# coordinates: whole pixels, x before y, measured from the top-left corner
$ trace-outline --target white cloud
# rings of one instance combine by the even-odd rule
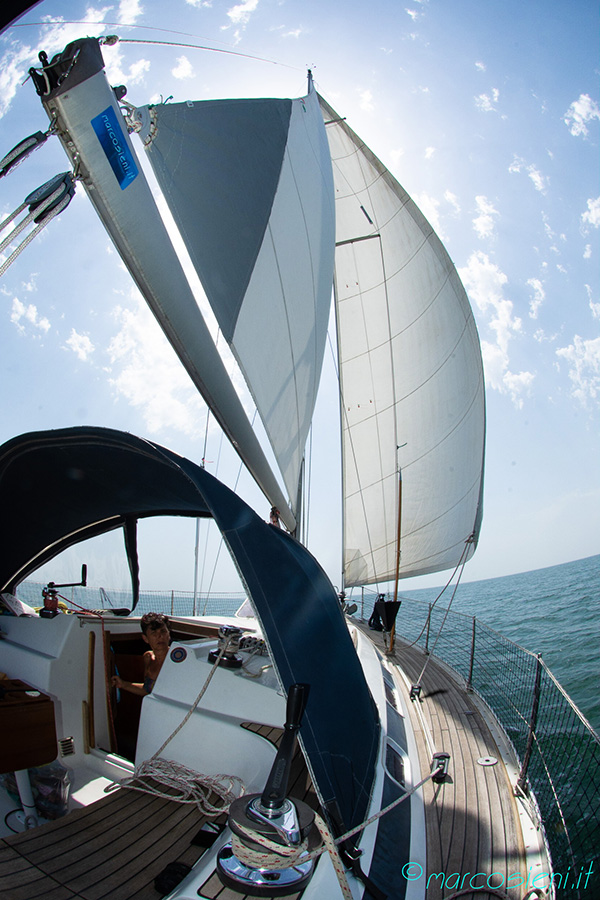
[[[6,52],[0,59],[0,119],[7,112],[16,93],[27,72],[27,68],[37,62],[36,54],[32,48],[22,44],[18,44]]]
[[[499,97],[499,89],[493,88],[490,97],[490,95],[483,93],[475,97],[475,104],[478,109],[485,112],[496,111]]]
[[[587,211],[582,214],[581,218],[583,230],[587,231],[587,225],[596,228],[600,227],[600,197],[597,198],[591,198],[587,200]]]
[[[597,103],[587,94],[581,94],[577,100],[572,103],[562,119],[568,127],[572,136],[587,136],[588,132],[587,124],[594,119],[600,119],[600,109]]]
[[[39,43],[34,47],[17,40],[12,41],[9,48],[0,59],[0,118],[4,115],[10,106],[20,84],[25,80],[30,66],[39,67],[38,51],[42,46],[50,58],[61,51],[71,42],[82,37],[86,33],[100,36],[107,30],[107,26],[100,24],[109,12],[114,16],[114,10],[110,5],[94,7],[90,4],[78,18],[78,22],[66,22],[56,16],[42,16],[41,20],[47,23],[42,28]],[[139,0],[121,0],[117,14],[118,22],[125,24],[133,24],[142,12]],[[117,48],[102,47],[106,60],[112,52],[118,54]],[[120,76],[114,83],[126,83],[124,78]],[[84,27],[89,23],[89,29]]]
[[[241,3],[233,7],[227,11],[227,15],[233,24],[238,25],[246,25],[250,18],[250,16],[257,8],[259,0],[246,0],[246,2]]]
[[[546,193],[548,184],[548,180],[534,164],[527,164],[523,158],[515,156],[508,170],[510,174],[517,174],[525,172],[531,180],[538,191]]]
[[[120,24],[133,24],[139,16],[144,12],[139,0],[120,0],[118,15],[118,20]]]
[[[486,70],[486,64],[481,61],[476,61],[475,64],[476,69],[479,71],[485,72]]]
[[[428,159],[432,159],[435,153],[435,148],[433,147],[427,147],[425,150],[425,159],[430,160]]]
[[[580,402],[582,406],[587,407],[590,400],[596,400],[600,395],[600,337],[589,340],[582,339],[579,335],[575,335],[570,345],[556,350],[556,355],[568,363],[568,375],[572,385],[572,396]]]
[[[196,8],[212,8],[212,0],[186,0],[186,3]]]
[[[172,75],[177,79],[184,79],[193,78],[195,75],[193,66],[185,55],[177,58],[177,66],[172,69]]]
[[[586,284],[585,286],[588,297],[588,301],[592,314],[593,318],[600,319],[600,302],[594,302],[592,295],[592,288]]]
[[[110,383],[116,394],[141,411],[150,433],[156,434],[169,427],[191,436],[199,436],[201,420],[204,421],[205,407],[190,379],[148,308],[137,292],[133,291],[133,308],[116,307],[114,314],[120,329],[109,343],[108,351],[111,365]]]
[[[453,208],[456,215],[460,214],[461,208],[457,197],[450,190],[446,190],[444,194],[444,198]]]
[[[590,244],[587,244],[584,249],[583,258],[587,259],[591,258],[592,254],[592,248]]]
[[[547,178],[532,164],[527,167],[528,176],[532,181],[536,189],[545,194],[547,187]]]
[[[119,44],[109,46],[103,46],[102,50],[105,63],[107,76],[111,84],[124,84],[127,86],[142,83],[145,75],[150,70],[150,61],[144,58],[141,58],[132,63],[128,69],[124,69],[121,49]]]
[[[536,319],[540,307],[543,303],[545,299],[545,292],[542,284],[540,280],[535,278],[530,278],[527,283],[533,290],[533,296],[530,302],[530,310],[529,314],[531,319]]]
[[[88,335],[86,334],[80,334],[72,327],[70,336],[65,343],[68,348],[74,352],[81,361],[87,361],[89,357],[94,351],[94,347]]]
[[[32,273],[28,282],[22,282],[22,288],[29,293],[37,292],[37,288],[36,279],[40,273]]]
[[[478,214],[473,220],[474,229],[479,238],[489,238],[493,236],[494,228],[495,224],[494,217],[500,215],[494,207],[483,194],[476,197],[477,210]]]
[[[520,409],[523,405],[523,394],[528,393],[534,380],[534,374],[525,370],[515,374],[509,370],[508,346],[512,337],[521,331],[522,323],[520,318],[513,316],[513,302],[504,297],[504,289],[508,280],[506,275],[480,250],[470,256],[466,267],[459,269],[459,275],[469,295],[480,311],[488,316],[487,326],[495,337],[495,342],[485,340],[481,342],[486,384],[500,393],[509,395],[513,403]]]
[[[19,332],[24,334],[27,330],[28,325],[42,332],[47,333],[51,327],[49,320],[44,316],[39,316],[37,308],[34,304],[24,305],[17,297],[13,298],[11,317],[11,322],[16,325]]]

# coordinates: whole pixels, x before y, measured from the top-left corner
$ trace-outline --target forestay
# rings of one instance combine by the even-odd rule
[[[141,133],[150,161],[222,331],[242,369],[268,435],[293,505],[296,499],[301,465],[321,372],[333,279],[334,229],[333,183],[328,145],[316,92],[312,88],[307,97],[296,100],[257,99],[205,101],[138,108],[143,124]]]
[[[465,555],[474,553],[481,520],[485,421],[484,384],[479,340],[469,301],[451,260],[427,221],[398,182],[327,103],[320,99],[333,161],[336,203],[336,236],[335,281],[343,431],[344,547],[345,585],[350,586],[394,579],[396,567],[400,472],[402,477],[400,578],[454,567],[464,554],[466,541],[473,539]]]

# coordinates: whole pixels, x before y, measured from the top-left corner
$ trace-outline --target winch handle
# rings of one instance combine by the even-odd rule
[[[288,694],[286,710],[286,721],[284,727],[285,730],[292,729],[295,731],[300,728],[302,718],[308,697],[309,685],[302,683],[294,683],[290,688]]]
[[[286,798],[291,764],[295,749],[296,733],[299,729],[308,697],[310,685],[301,683],[296,683],[290,686],[288,694],[284,732],[272,767],[260,800],[260,806],[273,812],[280,809],[284,805]]]

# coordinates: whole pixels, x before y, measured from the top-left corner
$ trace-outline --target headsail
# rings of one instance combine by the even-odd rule
[[[256,99],[207,101],[138,107],[148,157],[194,264],[221,329],[241,367],[270,440],[290,497],[295,501],[306,438],[308,434],[322,366],[333,279],[334,227],[333,181],[327,139],[315,89],[299,100]]]
[[[465,553],[465,542],[473,538],[466,555],[474,553],[481,520],[485,423],[484,385],[479,339],[467,296],[451,261],[436,234],[405,191],[368,148],[321,97],[333,163],[336,198],[336,302],[342,403],[345,585],[391,581],[395,577],[398,519],[401,515],[400,578],[454,567]],[[402,476],[402,510],[399,506],[399,472]]]

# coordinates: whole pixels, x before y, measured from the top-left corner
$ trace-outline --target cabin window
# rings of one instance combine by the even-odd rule
[[[385,765],[388,773],[401,787],[405,787],[404,763],[402,755],[395,749],[388,740],[386,747],[386,760]]]

